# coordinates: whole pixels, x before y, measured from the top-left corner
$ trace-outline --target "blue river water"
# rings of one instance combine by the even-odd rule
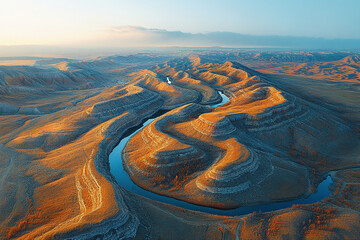
[[[226,216],[235,216],[247,214],[254,212],[267,212],[281,209],[288,208],[295,204],[309,204],[317,202],[329,196],[331,192],[328,187],[333,182],[330,176],[328,176],[319,184],[316,192],[306,197],[290,201],[286,201],[245,207],[241,207],[234,209],[224,210],[201,206],[185,202],[186,201],[179,200],[154,193],[146,190],[140,187],[133,182],[123,167],[122,155],[122,151],[130,138],[138,132],[142,130],[145,126],[152,122],[156,117],[147,120],[129,135],[122,138],[120,142],[109,155],[110,169],[118,184],[128,190],[134,193],[150,199],[169,204],[191,210]],[[229,98],[223,93],[219,92],[223,100],[221,103],[210,106],[213,107],[217,107],[222,105],[229,101]]]

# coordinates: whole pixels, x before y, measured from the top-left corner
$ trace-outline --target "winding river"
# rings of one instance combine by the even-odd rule
[[[296,200],[257,205],[246,207],[240,207],[235,209],[225,210],[218,209],[201,206],[189,203],[179,200],[154,193],[146,190],[140,187],[133,182],[123,167],[122,160],[122,151],[130,138],[158,117],[157,115],[156,117],[147,119],[142,125],[138,125],[130,134],[125,134],[118,145],[112,151],[109,156],[110,170],[119,185],[134,193],[150,199],[180,207],[191,210],[226,216],[234,216],[248,214],[254,212],[265,212],[288,208],[295,204],[309,204],[317,202],[329,196],[331,192],[328,187],[333,182],[330,176],[328,176],[318,185],[317,192],[312,194],[307,197],[296,199]],[[223,105],[229,101],[229,99],[226,95],[219,91],[220,96],[222,97],[222,101],[217,104],[211,105],[211,107],[217,107]]]

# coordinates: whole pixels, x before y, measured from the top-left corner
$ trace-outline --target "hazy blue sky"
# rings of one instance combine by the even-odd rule
[[[148,38],[152,39],[149,45],[153,44],[157,39],[167,46],[165,39],[151,37],[147,34],[153,35],[153,31],[138,31],[139,27],[146,29],[157,29],[156,32],[166,30],[170,32],[179,31],[183,33],[205,33],[222,31],[254,35],[304,36],[311,37],[338,38],[347,38],[360,39],[360,0],[230,0],[135,0],[1,0],[0,13],[0,45],[37,44],[60,44],[64,45],[99,44],[112,44],[118,41],[122,44],[137,38],[138,44],[146,44]],[[125,31],[123,26],[132,26]],[[181,44],[180,40],[170,44]]]

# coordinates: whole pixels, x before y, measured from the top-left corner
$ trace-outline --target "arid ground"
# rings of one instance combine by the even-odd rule
[[[228,49],[224,50],[181,51],[102,57],[82,61],[64,58],[4,59],[0,61],[0,239],[237,239],[359,239],[360,232],[360,54],[356,52],[295,52]],[[317,191],[317,187],[327,176],[331,176],[330,195],[312,204],[298,204],[288,208],[265,212],[256,211],[245,215],[234,216],[218,215],[190,210],[155,201],[126,190],[111,173],[109,155],[123,137],[137,129],[143,121],[154,116],[153,121],[131,137],[124,148],[119,160],[133,182],[147,191],[201,206],[223,210],[289,201],[306,197]],[[220,92],[230,98],[226,104],[216,106],[222,99]]]

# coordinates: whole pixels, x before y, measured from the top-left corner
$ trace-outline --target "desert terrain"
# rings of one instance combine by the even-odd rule
[[[299,52],[222,49],[214,50],[140,53],[126,56],[113,56],[82,60],[62,58],[2,59],[0,64],[0,239],[356,239],[360,234],[360,84],[359,79],[360,59],[358,52]],[[199,211],[146,197],[131,190],[113,173],[120,170],[119,164],[132,182],[145,191],[204,208]],[[310,203],[301,201],[320,191],[318,185],[331,176],[330,193]],[[257,210],[256,206],[289,202],[299,200],[299,204],[265,211]],[[123,139],[131,135],[114,159],[118,163],[109,162],[109,157]],[[226,212],[252,206],[253,212],[236,215]],[[221,215],[213,213],[206,208],[217,209]],[[141,125],[151,118],[147,125]]]

